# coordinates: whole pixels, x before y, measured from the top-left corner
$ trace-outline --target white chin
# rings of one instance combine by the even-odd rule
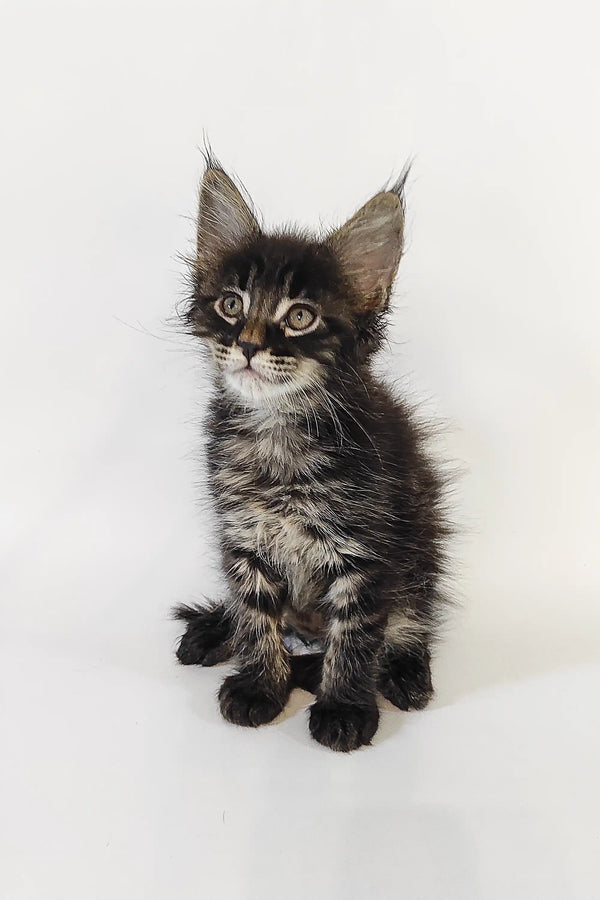
[[[259,407],[272,405],[277,400],[293,392],[293,386],[288,383],[273,383],[257,376],[250,376],[242,372],[224,372],[224,378],[225,386],[229,393],[235,397],[254,407]]]

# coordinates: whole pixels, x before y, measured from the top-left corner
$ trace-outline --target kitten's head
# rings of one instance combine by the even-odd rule
[[[296,232],[263,233],[252,210],[230,177],[211,159],[200,188],[196,257],[193,264],[194,295],[187,315],[193,332],[207,342],[226,391],[252,407],[290,408],[308,405],[332,377],[357,365],[380,345],[383,319],[402,252],[404,215],[403,192],[406,172],[393,187],[374,196],[345,225],[318,240]]]

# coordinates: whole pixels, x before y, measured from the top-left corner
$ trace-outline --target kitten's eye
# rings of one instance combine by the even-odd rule
[[[227,293],[216,304],[217,311],[226,319],[238,319],[241,315],[243,311],[243,303],[241,298],[239,295],[232,293]]]
[[[302,331],[306,329],[315,322],[316,316],[315,311],[306,306],[296,304],[290,309],[285,320],[285,324],[291,329],[295,331]]]

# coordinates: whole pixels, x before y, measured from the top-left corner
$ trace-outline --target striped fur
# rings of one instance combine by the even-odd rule
[[[235,657],[239,671],[225,679],[219,696],[224,717],[238,724],[259,725],[281,712],[295,683],[313,690],[317,697],[310,714],[310,732],[319,742],[338,750],[351,750],[370,742],[377,726],[376,690],[403,709],[424,707],[431,694],[430,652],[445,604],[440,585],[448,530],[442,512],[442,482],[424,448],[424,437],[404,404],[373,376],[370,363],[381,342],[392,284],[402,252],[403,182],[376,196],[343,227],[319,240],[289,233],[265,235],[238,189],[212,159],[201,189],[198,253],[193,266],[193,296],[186,314],[189,327],[210,347],[215,387],[207,424],[210,489],[218,517],[224,575],[230,588],[223,607],[179,609],[178,615],[188,623],[177,654],[182,662],[208,665]],[[322,641],[323,652],[302,664],[291,658],[282,640],[287,630]],[[294,322],[309,323],[297,334]],[[303,312],[289,319],[299,304]]]

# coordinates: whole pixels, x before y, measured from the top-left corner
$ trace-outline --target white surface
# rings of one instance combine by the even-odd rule
[[[597,6],[586,2],[257,3],[12,2],[2,4],[1,328],[2,634],[0,895],[7,900],[321,897],[429,900],[593,898],[599,895],[599,523],[598,206],[599,172]],[[302,693],[283,722],[257,731],[237,730],[220,721],[213,695],[224,672],[178,669],[171,654],[179,628],[167,618],[171,604],[219,589],[205,545],[210,523],[192,501],[199,474],[196,425],[205,389],[192,351],[163,325],[179,295],[182,273],[174,254],[188,249],[204,127],[225,164],[241,175],[270,223],[290,216],[306,224],[341,221],[413,154],[417,156],[409,192],[409,244],[399,280],[390,371],[448,421],[447,450],[470,470],[458,490],[458,508],[468,530],[458,585],[462,606],[436,664],[437,699],[430,710],[409,716],[387,710],[374,748],[348,757],[331,754],[308,740]]]

